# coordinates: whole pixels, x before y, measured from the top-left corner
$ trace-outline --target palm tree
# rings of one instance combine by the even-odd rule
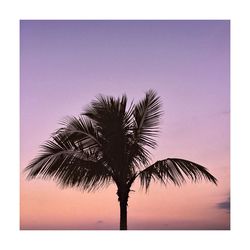
[[[141,101],[137,105],[131,104],[127,109],[127,98],[124,94],[121,98],[106,97],[101,95],[95,100],[91,104],[79,117],[68,117],[62,124],[62,128],[53,133],[50,139],[42,145],[42,153],[30,163],[25,169],[28,173],[27,178],[30,179],[38,177],[43,178],[50,178],[56,181],[64,187],[78,187],[83,190],[88,191],[92,191],[107,186],[113,182],[117,187],[117,194],[120,207],[120,230],[127,230],[127,209],[128,199],[132,184],[138,179],[141,185],[147,190],[152,180],[157,180],[165,184],[172,183],[176,185],[180,185],[185,182],[185,176],[195,182],[205,179],[216,184],[217,182],[216,178],[209,173],[207,169],[200,165],[187,160],[174,158],[170,158],[158,161],[150,165],[150,148],[155,148],[157,144],[155,138],[158,133],[159,118],[162,114],[160,98],[153,90],[149,90]]]

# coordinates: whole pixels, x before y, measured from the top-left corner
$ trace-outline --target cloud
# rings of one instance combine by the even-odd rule
[[[223,201],[219,203],[217,203],[217,208],[227,210],[225,211],[230,212],[230,196],[228,196],[227,200]]]
[[[229,110],[225,110],[220,113],[222,115],[229,115],[230,113],[230,111]]]

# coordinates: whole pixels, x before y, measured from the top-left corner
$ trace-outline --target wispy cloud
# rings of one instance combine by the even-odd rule
[[[229,110],[225,110],[221,112],[220,115],[229,115],[230,113],[230,111]]]
[[[226,210],[229,214],[230,210],[230,197],[228,194],[228,198],[225,200],[219,203],[217,203],[217,208]]]

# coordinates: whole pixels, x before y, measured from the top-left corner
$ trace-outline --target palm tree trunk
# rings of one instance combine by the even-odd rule
[[[127,199],[126,201],[124,200],[125,201],[120,201],[120,230],[127,230]]]
[[[127,230],[127,205],[128,201],[129,187],[125,185],[118,187],[117,196],[118,194],[118,199],[120,207],[120,230]]]

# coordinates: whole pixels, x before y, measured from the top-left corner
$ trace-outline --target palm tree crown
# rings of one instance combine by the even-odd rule
[[[25,169],[28,173],[27,178],[29,179],[38,177],[43,178],[51,178],[63,186],[78,187],[83,190],[90,191],[107,186],[111,183],[115,183],[117,187],[117,193],[120,206],[120,229],[127,229],[127,204],[129,191],[136,178],[138,178],[142,186],[148,189],[152,180],[158,180],[163,183],[171,182],[176,185],[180,185],[185,181],[185,176],[195,182],[204,179],[217,184],[216,178],[209,173],[207,169],[200,165],[183,159],[170,158],[158,161],[150,165],[150,154],[149,149],[156,147],[156,137],[158,133],[159,118],[162,114],[159,96],[153,90],[149,90],[141,101],[135,105],[131,104],[127,109],[127,98],[124,94],[121,98],[105,97],[101,95],[95,100],[91,104],[79,117],[68,117],[62,124],[62,128],[58,129],[42,147],[41,154],[30,163]]]

